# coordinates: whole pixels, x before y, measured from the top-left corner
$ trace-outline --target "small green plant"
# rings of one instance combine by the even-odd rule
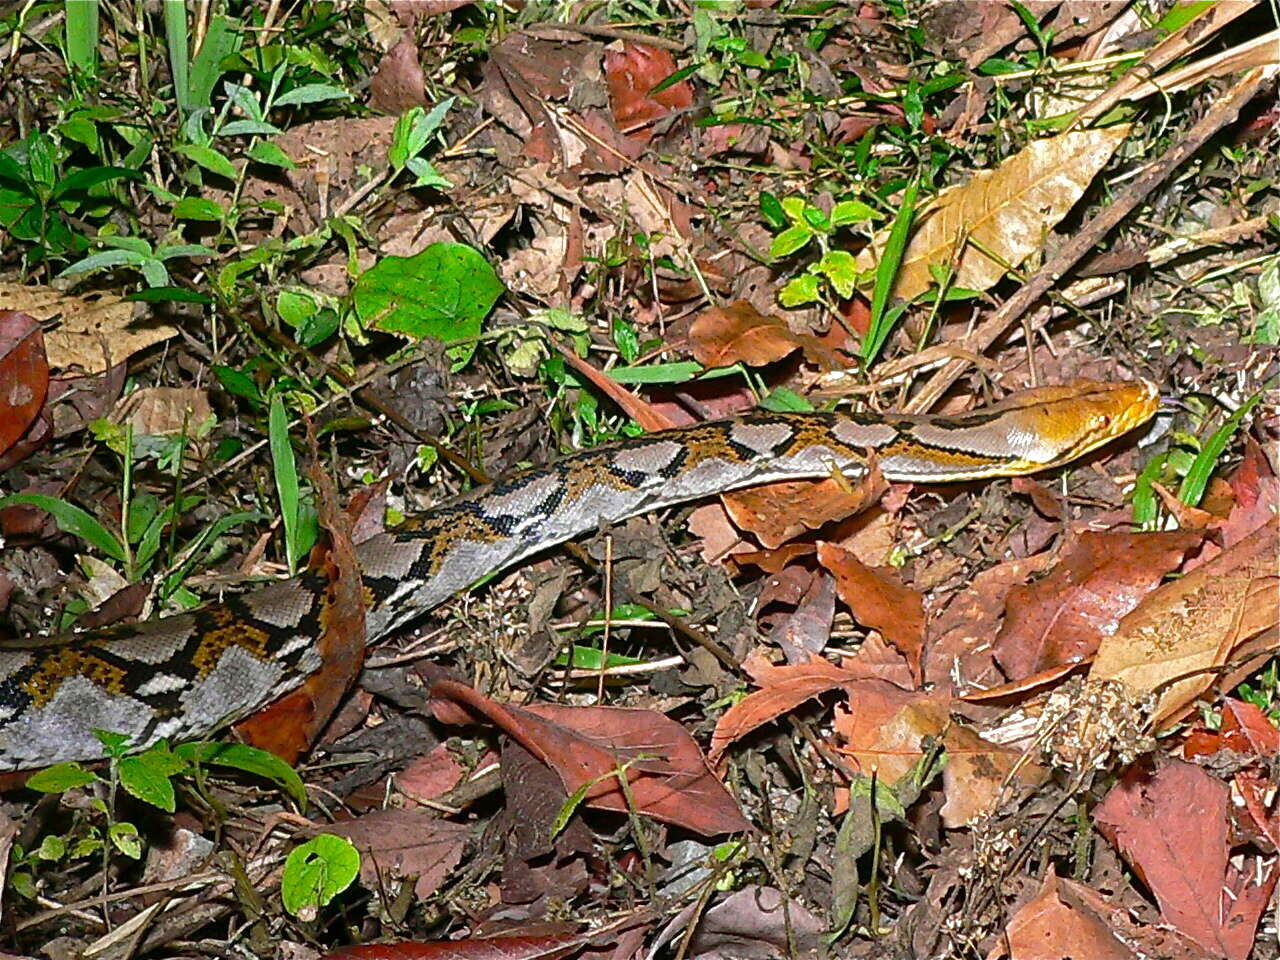
[[[146,238],[114,235],[103,235],[96,241],[108,249],[87,256],[65,268],[58,274],[59,278],[74,276],[94,271],[124,267],[138,269],[149,288],[169,287],[170,277],[165,262],[176,258],[199,256],[215,256],[217,252],[202,244],[165,244],[154,248]]]
[[[360,854],[346,838],[322,833],[295,848],[287,857],[281,881],[282,902],[286,910],[306,922],[314,920],[318,910],[351,885],[359,872]]]
[[[852,253],[832,246],[834,235],[838,229],[874,219],[878,215],[871,207],[857,199],[837,202],[829,215],[800,196],[789,196],[780,201],[767,192],[759,198],[760,212],[770,227],[778,231],[770,247],[770,258],[777,260],[790,256],[814,244],[820,251],[819,258],[808,265],[804,273],[789,280],[779,292],[779,302],[785,307],[795,307],[810,303],[830,301],[829,289],[841,298],[851,297],[861,280]]]
[[[89,242],[79,231],[75,218],[90,201],[92,189],[113,180],[138,177],[137,172],[126,167],[102,166],[80,169],[67,169],[71,148],[47,133],[35,129],[24,139],[0,151],[0,223],[14,238],[34,244],[27,254],[30,263],[85,250]]]
[[[10,879],[14,889],[23,896],[34,897],[38,889],[35,874],[40,864],[85,858],[100,853],[105,859],[114,850],[132,859],[140,859],[144,850],[143,836],[135,823],[115,819],[115,799],[118,788],[154,808],[170,813],[176,812],[179,784],[200,790],[208,767],[217,766],[261,777],[277,784],[298,806],[306,806],[305,786],[293,768],[270,753],[241,744],[213,742],[188,743],[172,748],[163,740],[138,753],[129,753],[129,738],[123,734],[95,731],[109,760],[106,778],[74,762],[59,763],[29,777],[26,788],[49,794],[59,794],[96,784],[106,785],[106,800],[96,794],[89,797],[89,808],[102,818],[102,826],[85,822],[82,836],[74,840],[48,835],[30,852],[15,847],[10,859]]]

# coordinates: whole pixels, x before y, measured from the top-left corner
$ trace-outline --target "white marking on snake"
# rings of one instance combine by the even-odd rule
[[[794,433],[793,429],[785,423],[775,423],[757,424],[735,423],[730,430],[730,439],[758,453],[767,453],[790,440]]]
[[[682,444],[671,441],[660,441],[641,445],[633,449],[625,449],[615,452],[612,458],[612,464],[621,471],[655,474],[678,457],[684,448]]]

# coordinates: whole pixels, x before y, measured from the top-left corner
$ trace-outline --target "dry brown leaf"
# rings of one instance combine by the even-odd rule
[[[135,391],[117,405],[110,418],[116,424],[130,423],[137,435],[164,436],[176,434],[184,430],[192,433],[213,414],[206,391],[195,388],[169,387],[146,387]]]
[[[1131,130],[1130,124],[1105,129],[1071,132],[1033,142],[993,170],[979,172],[968,183],[944,190],[933,204],[919,216],[899,269],[892,295],[909,300],[934,285],[929,266],[952,263],[956,243],[972,237],[959,257],[956,286],[986,291],[1004,275],[1006,267],[979,250],[979,246],[1014,268],[1043,246],[1048,232],[1064,217]],[[856,259],[860,271],[874,271],[890,232],[886,227]]]
[[[54,368],[80,367],[86,374],[99,374],[137,352],[177,335],[176,327],[148,320],[133,323],[134,305],[107,294],[76,297],[47,287],[0,283],[0,309],[22,310],[43,322],[60,316],[61,323],[45,331],[45,344],[49,367]]]
[[[1156,692],[1159,698],[1152,722],[1158,727],[1171,720],[1215,682],[1217,668],[1231,660],[1233,652],[1256,635],[1274,627],[1280,619],[1280,570],[1278,564],[1280,518],[1274,516],[1268,523],[1208,563],[1151,593],[1138,607],[1121,620],[1115,633],[1103,639],[1090,673],[1091,680],[1121,680],[1137,695]]]
[[[841,520],[861,512],[879,499],[888,487],[877,465],[872,461],[869,472],[851,492],[832,479],[819,481],[783,481],[721,495],[724,505],[736,526],[754,534],[765,547],[773,549],[809,530],[815,530],[832,521]]]
[[[779,360],[803,345],[815,346],[818,338],[794,333],[781,317],[761,314],[746,300],[740,300],[723,307],[710,307],[698,315],[689,329],[689,344],[694,358],[707,367],[725,367],[741,362],[751,366],[760,366]]]
[[[839,594],[858,622],[867,627],[878,631],[907,659],[917,683],[920,679],[920,662],[925,628],[923,596],[906,586],[892,570],[872,568],[862,563],[850,552],[833,543],[819,542],[818,547],[818,561],[835,575]]]
[[[1091,960],[1133,960],[1137,955],[1128,948],[1098,913],[1089,908],[1088,904],[1070,896],[1079,887],[1070,881],[1058,879],[1051,864],[1038,894],[1016,912],[1009,922],[999,948],[990,955],[990,960],[1008,956],[1016,960],[1046,960],[1050,957],[1087,957]]]

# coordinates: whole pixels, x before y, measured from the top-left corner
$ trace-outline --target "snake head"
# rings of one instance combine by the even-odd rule
[[[1078,381],[1065,385],[1032,389],[1009,398],[998,406],[1009,410],[1009,438],[1029,464],[1041,469],[1063,464],[1099,447],[1148,421],[1158,411],[1160,400],[1157,387],[1146,379],[1113,383]]]

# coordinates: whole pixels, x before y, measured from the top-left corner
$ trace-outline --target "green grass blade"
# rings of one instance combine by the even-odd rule
[[[99,13],[98,0],[68,0],[65,4],[66,24],[66,53],[69,66],[88,77],[96,76],[97,52],[99,36]]]
[[[294,453],[289,440],[287,415],[281,398],[277,395],[272,398],[269,413],[269,443],[272,456],[274,477],[281,506],[283,524],[285,533],[286,553],[290,574],[296,574],[298,559],[299,508],[300,502],[298,478]]]
[[[905,191],[901,208],[895,218],[882,256],[877,266],[870,312],[868,332],[863,344],[862,355],[863,366],[869,366],[875,359],[891,331],[896,317],[885,316],[893,286],[907,242],[914,215],[919,185],[917,178],[909,184]]]
[[[189,40],[186,5],[184,0],[165,0],[163,7],[166,37],[171,75],[173,79],[175,99],[181,113],[185,114],[189,112],[192,106],[189,79]]]
[[[53,516],[61,531],[80,537],[111,558],[123,562],[126,557],[126,552],[120,540],[108,530],[94,517],[81,508],[61,499],[41,494],[14,494],[0,500],[0,508],[22,504],[39,507]]]
[[[1204,495],[1218,460],[1246,415],[1260,402],[1262,395],[1260,391],[1242,404],[1210,438],[1200,450],[1183,480],[1177,497],[1188,506],[1198,506]]]

